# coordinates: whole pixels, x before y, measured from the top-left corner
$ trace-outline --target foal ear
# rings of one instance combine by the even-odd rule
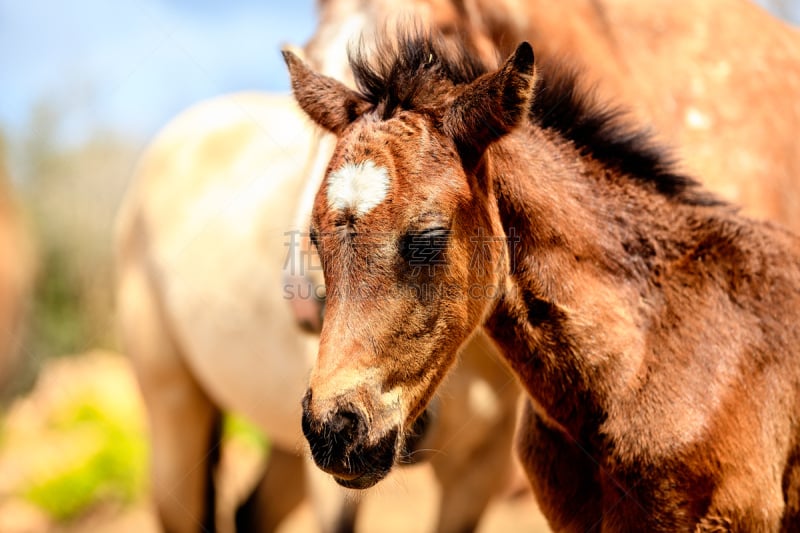
[[[363,97],[333,78],[314,72],[299,58],[291,50],[285,49],[281,52],[289,71],[293,93],[299,105],[308,115],[312,120],[325,129],[337,135],[362,114],[367,111],[370,105]]]
[[[508,133],[522,121],[528,112],[535,81],[534,56],[532,48],[529,43],[523,41],[497,71],[483,75],[465,87],[457,97],[444,117],[444,128],[460,147],[472,151],[479,158],[491,143]]]

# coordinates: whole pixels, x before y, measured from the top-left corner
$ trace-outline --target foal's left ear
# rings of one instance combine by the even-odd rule
[[[497,71],[483,75],[465,87],[455,100],[445,116],[443,124],[446,132],[452,137],[461,148],[467,150],[477,160],[491,143],[513,130],[524,118],[528,112],[535,81],[534,56],[532,48],[529,43],[523,41]]]
[[[314,72],[299,58],[290,50],[284,49],[282,53],[290,74],[292,88],[295,98],[300,106],[314,122],[331,132],[338,135],[351,123],[369,109],[370,104],[357,93],[333,78]]]

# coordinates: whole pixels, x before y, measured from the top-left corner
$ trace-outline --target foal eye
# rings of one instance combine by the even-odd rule
[[[406,262],[417,271],[422,267],[426,267],[431,275],[435,265],[445,265],[444,253],[449,242],[450,230],[442,227],[437,227],[420,231],[412,231],[405,234],[400,240],[400,253]]]

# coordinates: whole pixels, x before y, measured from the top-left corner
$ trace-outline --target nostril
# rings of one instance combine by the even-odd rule
[[[358,433],[360,424],[359,416],[355,413],[350,411],[340,411],[332,416],[329,425],[331,432],[340,436],[346,441],[353,441]]]

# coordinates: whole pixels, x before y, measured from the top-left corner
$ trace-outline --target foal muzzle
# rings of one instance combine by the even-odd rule
[[[403,462],[409,462],[414,445],[424,435],[428,417],[424,415],[415,423],[408,440],[401,433],[398,427],[393,427],[383,435],[376,439],[370,439],[367,418],[355,407],[340,407],[321,418],[315,417],[310,408],[312,395],[309,390],[303,400],[302,430],[309,444],[313,459],[319,468],[332,475],[335,481],[342,486],[352,489],[365,489],[374,485],[384,478],[390,471],[399,456]]]

